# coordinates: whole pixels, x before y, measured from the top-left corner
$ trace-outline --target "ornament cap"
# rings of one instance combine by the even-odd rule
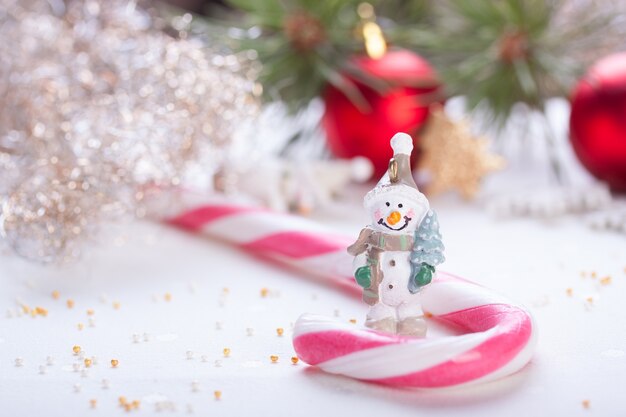
[[[398,165],[397,161],[393,158],[389,161],[388,174],[389,172],[390,182],[393,183],[397,183],[399,179],[398,176]]]

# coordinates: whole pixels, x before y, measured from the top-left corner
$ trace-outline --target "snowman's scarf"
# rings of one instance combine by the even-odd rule
[[[371,285],[363,291],[363,299],[367,304],[372,305],[376,304],[379,299],[378,288],[383,277],[381,266],[382,253],[388,251],[413,251],[415,239],[410,235],[392,235],[387,233],[376,231],[366,226],[360,233],[356,242],[347,248],[348,253],[354,257],[366,251],[367,264],[371,269]]]

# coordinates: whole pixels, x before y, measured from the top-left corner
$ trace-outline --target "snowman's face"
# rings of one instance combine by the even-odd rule
[[[412,199],[404,198],[401,196],[394,196],[388,195],[373,204],[370,208],[370,214],[372,222],[372,227],[377,230],[393,234],[413,234],[421,221],[428,210],[428,206],[416,202]]]

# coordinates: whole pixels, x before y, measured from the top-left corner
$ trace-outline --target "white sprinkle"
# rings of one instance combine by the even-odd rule
[[[74,392],[78,392],[77,393],[81,391],[81,385],[79,383],[75,383],[77,384],[74,384],[73,389],[74,387]]]
[[[146,342],[150,341],[151,336],[147,333],[144,332],[143,334],[143,338],[144,342]]]
[[[54,359],[52,356],[47,356],[46,359],[46,363],[49,367],[50,366],[54,365],[55,360]]]
[[[254,329],[252,328],[246,328],[247,337],[248,336],[253,336],[254,334]]]
[[[95,327],[95,319],[92,317],[91,316],[88,320],[89,327]]]
[[[201,357],[201,361],[204,362],[208,362],[208,356],[206,355],[202,355]]]
[[[140,335],[137,333],[133,333],[132,336],[133,343],[139,343],[140,341]]]
[[[110,383],[108,379],[104,378],[101,382],[102,386],[102,389],[108,389],[110,385]]]
[[[624,357],[626,354],[623,350],[617,349],[610,349],[603,351],[601,354],[606,357],[613,358],[617,358]]]
[[[216,331],[217,330],[222,330],[223,326],[222,322],[218,321],[215,324]]]
[[[107,304],[109,300],[107,295],[108,294],[102,293],[101,294],[99,297],[100,302],[104,304]]]
[[[12,309],[8,308],[10,309],[7,309],[6,314],[7,318],[13,318],[14,314]]]
[[[187,404],[187,413],[192,414],[193,414],[194,410],[192,404]]]
[[[78,356],[80,359],[84,359],[85,355],[85,353],[82,349],[78,354]]]
[[[335,309],[334,311],[334,315],[335,317],[339,317],[340,315],[340,311],[339,309]]]
[[[79,363],[74,363],[72,364],[73,370],[74,372],[78,372],[80,370],[81,366],[81,364]]]
[[[81,377],[85,378],[88,377],[88,373],[87,369],[82,369],[81,373]]]
[[[45,374],[47,370],[47,367],[44,365],[40,365],[39,368],[39,373],[41,374]]]
[[[191,384],[191,388],[193,392],[198,392],[199,390],[199,382],[197,380],[193,380]]]
[[[98,364],[98,360],[96,356],[92,356],[91,359],[92,361],[92,365],[96,365]]]
[[[186,352],[186,358],[189,360],[193,359],[194,355],[194,352],[190,350]]]
[[[222,361],[220,360],[215,360],[214,364],[216,368],[217,367],[221,367],[222,365]]]

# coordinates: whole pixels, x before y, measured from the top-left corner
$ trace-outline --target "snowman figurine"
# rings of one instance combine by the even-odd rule
[[[426,335],[426,325],[421,307],[420,292],[433,280],[436,266],[444,261],[443,248],[436,213],[430,209],[428,200],[418,189],[411,174],[410,155],[413,148],[412,138],[406,133],[398,133],[390,140],[394,153],[387,171],[375,187],[364,197],[364,204],[372,223],[362,230],[356,242],[348,247],[348,253],[355,257],[353,266],[355,279],[363,289],[363,300],[370,306],[365,325],[374,330],[420,337]]]

